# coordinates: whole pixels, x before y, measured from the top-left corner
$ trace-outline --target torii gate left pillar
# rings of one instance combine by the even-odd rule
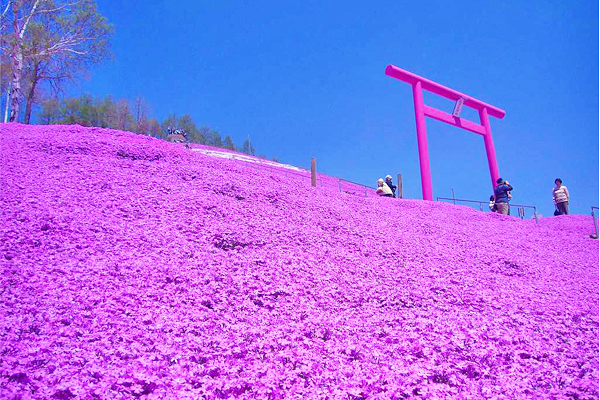
[[[490,126],[489,115],[501,119],[506,115],[505,111],[459,92],[417,75],[389,64],[385,71],[386,75],[400,80],[412,85],[415,113],[423,198],[425,200],[433,200],[433,196],[427,140],[425,116],[430,117],[457,127],[479,134],[483,136],[493,189],[495,188],[497,180],[500,176]],[[422,90],[426,90],[457,102],[452,115],[424,104]],[[461,118],[458,116],[463,105],[470,107],[478,111],[480,119],[480,124]]]

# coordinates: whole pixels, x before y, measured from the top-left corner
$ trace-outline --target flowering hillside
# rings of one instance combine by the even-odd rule
[[[0,124],[1,205],[0,399],[357,399],[448,398],[471,399],[561,398],[598,399],[598,242],[586,237],[594,230],[590,216],[567,216],[528,221],[442,203],[359,196],[291,184],[281,175],[249,168],[242,163],[208,156],[169,143],[131,133],[75,126],[31,126]]]

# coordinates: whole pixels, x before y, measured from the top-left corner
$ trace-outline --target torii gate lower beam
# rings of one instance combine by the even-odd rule
[[[495,188],[497,180],[500,176],[490,126],[489,115],[501,119],[506,115],[505,111],[442,85],[392,65],[388,65],[385,71],[386,75],[395,78],[412,85],[417,132],[423,200],[433,200],[432,188],[425,118],[426,116],[484,136],[484,141],[493,189]],[[450,114],[424,104],[422,90],[426,90],[457,102],[454,113]],[[458,117],[463,104],[478,111],[480,119],[480,124]]]

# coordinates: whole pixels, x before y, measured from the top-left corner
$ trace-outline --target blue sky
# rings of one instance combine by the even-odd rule
[[[379,177],[403,173],[405,197],[422,198],[411,86],[384,75],[385,65],[392,64],[507,110],[505,119],[490,118],[501,176],[512,182],[514,203],[536,206],[546,217],[554,211],[550,192],[555,178],[560,176],[572,194],[571,212],[589,215],[591,205],[599,205],[598,137],[598,1],[388,1],[357,2],[339,1],[256,2],[228,1],[122,1],[98,0],[98,8],[116,28],[113,43],[114,60],[91,70],[90,79],[72,89],[73,95],[88,92],[94,95],[133,98],[141,94],[152,107],[151,114],[161,120],[171,113],[190,113],[198,125],[207,124],[241,144],[249,133],[257,152],[297,166],[310,167],[310,157],[317,157],[318,171],[372,186]],[[486,200],[492,191],[482,137],[428,118],[427,123],[434,197],[451,197],[452,187],[459,198]],[[426,93],[425,103],[451,112],[453,103]],[[462,116],[478,121],[476,114],[464,109]]]

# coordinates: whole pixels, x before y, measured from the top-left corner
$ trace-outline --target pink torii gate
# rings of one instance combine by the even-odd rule
[[[385,71],[386,75],[395,78],[412,85],[413,91],[415,113],[423,198],[425,200],[433,200],[432,188],[425,119],[426,116],[484,136],[484,141],[493,189],[496,185],[496,181],[500,176],[494,147],[489,119],[489,115],[501,119],[505,116],[506,112],[501,109],[422,77],[392,65],[388,65]],[[422,90],[426,90],[456,102],[454,112],[450,114],[424,104]],[[480,124],[458,117],[463,104],[478,111],[480,119]]]

